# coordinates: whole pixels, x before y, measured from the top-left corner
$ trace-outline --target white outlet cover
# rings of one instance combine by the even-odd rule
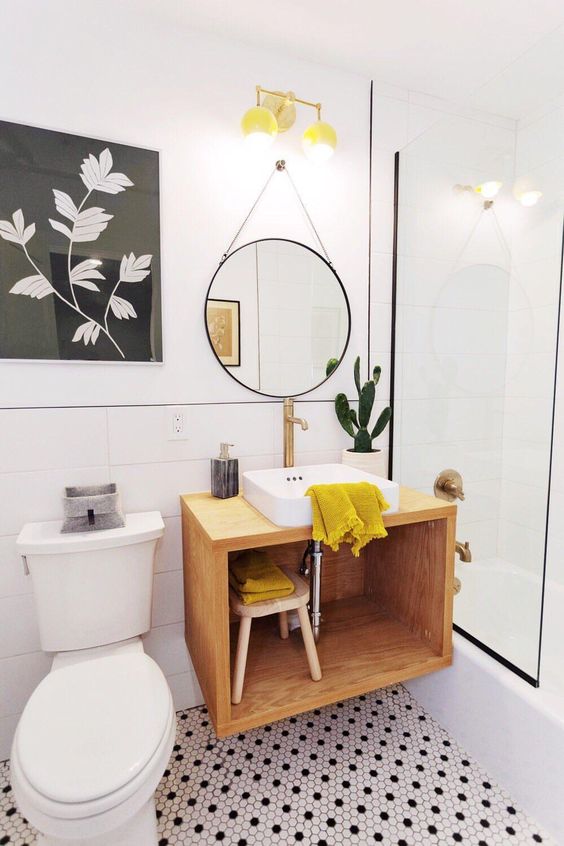
[[[188,440],[189,436],[190,406],[182,406],[170,407],[166,409],[167,440]],[[179,424],[177,431],[177,420]]]

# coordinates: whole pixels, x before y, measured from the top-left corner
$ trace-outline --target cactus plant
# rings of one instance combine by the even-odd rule
[[[326,368],[326,377],[328,378],[334,370],[335,370],[339,363],[339,360],[336,358],[330,358],[327,363]]]
[[[390,407],[386,407],[380,414],[372,430],[368,429],[375,399],[375,390],[381,375],[381,366],[374,367],[372,378],[361,386],[360,375],[360,357],[357,357],[354,366],[354,378],[359,400],[358,414],[350,405],[349,401],[344,393],[339,393],[335,399],[335,409],[337,417],[342,427],[354,440],[354,447],[352,451],[358,453],[368,453],[373,452],[372,441],[382,433],[391,418],[392,411]]]

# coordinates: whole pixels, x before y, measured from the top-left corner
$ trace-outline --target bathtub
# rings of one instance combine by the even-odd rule
[[[547,585],[547,594],[551,599],[545,610],[545,642],[541,664],[541,687],[534,688],[460,635],[455,633],[453,663],[451,667],[404,684],[429,713],[441,723],[475,759],[481,763],[498,783],[507,789],[516,802],[551,834],[558,843],[564,843],[564,692],[562,651],[564,647],[564,587]],[[561,648],[559,659],[550,652],[549,642]],[[561,630],[560,640],[552,640],[558,626]],[[546,676],[543,670],[546,655]]]

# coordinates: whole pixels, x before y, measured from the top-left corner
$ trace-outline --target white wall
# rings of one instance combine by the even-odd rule
[[[297,404],[297,413],[309,420],[309,432],[296,431],[297,462],[335,461],[349,439],[336,423],[331,402],[338,390],[352,391],[352,361],[359,352],[366,367],[367,311],[369,81],[353,75],[169,27],[160,22],[156,3],[154,18],[127,16],[120,4],[104,0],[88,6],[63,0],[42,3],[20,0],[3,4],[4,45],[0,58],[4,87],[0,118],[158,149],[161,154],[161,181],[164,362],[163,366],[0,363],[0,582],[0,759],[6,757],[19,713],[50,664],[39,648],[31,586],[15,553],[14,539],[25,521],[59,519],[64,485],[112,480],[119,485],[126,510],[161,509],[167,530],[156,573],[153,627],[146,646],[166,672],[179,709],[201,700],[183,641],[179,493],[209,488],[209,460],[222,440],[233,442],[242,469],[282,464],[282,405],[246,391],[221,370],[210,351],[203,324],[203,298],[218,261],[278,158],[284,156],[347,291],[352,311],[352,332],[347,360],[329,383]],[[389,392],[389,339],[393,198],[393,155],[408,139],[408,93],[382,86],[374,98],[374,205],[372,323],[376,354],[385,369],[377,410],[385,405]],[[315,168],[301,155],[300,136],[311,116],[300,111],[298,125],[263,158],[250,158],[239,135],[239,117],[253,103],[255,83],[294,90],[323,101],[325,113],[339,133],[339,151],[326,167]],[[315,244],[287,185],[276,177],[245,237],[282,236]],[[171,405],[184,405],[187,441],[169,441]]]
[[[564,128],[562,103],[553,103],[550,108],[517,122],[477,112],[454,114],[422,123],[423,133],[402,150],[400,180],[396,434],[395,472],[402,483],[430,491],[438,470],[453,466],[463,474],[466,500],[458,504],[457,539],[470,542],[474,560],[485,566],[469,575],[466,564],[456,566],[463,588],[455,604],[455,622],[536,678],[538,659],[561,252],[564,167],[560,149]],[[548,578],[562,582],[561,547],[563,537],[557,517],[561,480],[557,419]],[[524,611],[507,599],[511,592],[500,592],[492,568],[501,566],[505,580],[524,569],[528,571]],[[456,184],[473,186],[493,177],[504,183],[492,209],[485,210],[474,192],[452,193]],[[525,208],[517,201],[521,191],[539,188],[544,194],[537,206]],[[545,659],[561,660],[561,648],[545,641]],[[557,591],[547,590],[547,607],[557,619]],[[481,601],[476,605],[472,579],[476,578]]]
[[[297,413],[310,421],[309,432],[296,431],[297,462],[336,460],[348,440],[334,419],[331,401],[337,391],[351,392],[351,366],[358,353],[366,364],[368,211],[368,80],[332,69],[167,26],[157,16],[130,17],[119,4],[102,0],[88,7],[63,0],[46,3],[10,0],[3,8],[4,43],[0,63],[4,84],[0,118],[158,149],[161,154],[162,253],[165,363],[161,366],[0,363],[0,534],[0,759],[8,755],[12,734],[25,701],[50,665],[39,649],[31,587],[15,554],[14,539],[24,521],[60,518],[63,485],[110,480],[118,482],[127,511],[160,508],[168,528],[156,566],[153,629],[145,644],[167,674],[178,708],[198,703],[200,695],[183,641],[179,494],[209,487],[209,457],[216,454],[220,439],[235,442],[242,469],[281,464],[281,404],[245,391],[220,370],[209,348],[203,325],[203,298],[217,263],[279,156],[285,158],[347,290],[354,320],[347,361],[327,385],[297,404]],[[394,153],[445,116],[445,104],[424,95],[376,84],[374,97],[371,322],[372,364],[383,365],[377,412],[389,396]],[[313,168],[302,156],[298,139],[310,116],[300,112],[299,125],[262,158],[250,158],[239,136],[238,118],[251,103],[256,82],[318,96],[339,133],[339,151],[326,168]],[[279,235],[315,245],[286,185],[275,180],[245,238]],[[492,448],[498,448],[489,428],[478,449],[468,452],[472,498],[484,496]],[[504,146],[508,122],[479,123],[485,142],[495,150]],[[188,440],[169,441],[171,405],[184,405]],[[564,501],[564,458],[555,455],[554,514]],[[419,220],[421,240],[447,234],[426,210]],[[409,402],[420,403],[435,372],[431,362],[421,361],[419,391]],[[476,405],[475,398],[457,397],[450,426]],[[441,462],[429,442],[417,454],[428,459],[424,478]],[[554,526],[552,567],[559,568],[562,539]],[[440,269],[427,254],[419,268],[424,272]],[[433,174],[430,183],[419,182],[420,197],[434,189]],[[469,181],[478,174],[475,160],[467,173]]]
[[[15,547],[16,535],[25,521],[61,519],[61,493],[64,485],[116,481],[121,492],[126,512],[160,509],[167,529],[159,550],[154,584],[153,627],[146,639],[146,650],[158,661],[169,680],[177,708],[198,704],[202,700],[184,644],[179,493],[209,489],[209,456],[217,454],[219,441],[230,440],[236,442],[241,471],[282,465],[281,404],[268,402],[249,404],[183,406],[184,419],[192,436],[186,441],[168,441],[170,410],[165,406],[128,406],[101,408],[0,410],[0,503],[0,718],[0,759],[8,756],[12,734],[25,702],[50,665],[50,657],[41,653],[30,577],[25,577]],[[297,413],[307,418],[315,435],[314,443],[306,434],[296,430],[296,460],[302,463],[338,460],[344,439],[328,403],[297,402]]]
[[[161,23],[157,3],[153,18],[129,15],[122,4],[107,0],[84,6],[65,0],[47,3],[25,0],[4,6],[3,28],[8,35],[1,60],[8,84],[2,100],[2,118],[157,149],[161,154],[161,210],[164,340],[165,366],[64,365],[60,367],[13,363],[2,367],[0,390],[4,406],[69,405],[69,384],[73,385],[72,404],[172,403],[249,400],[249,394],[222,372],[207,346],[201,307],[212,274],[279,157],[286,158],[295,181],[349,293],[354,319],[351,347],[364,343],[367,266],[368,140],[368,80],[356,76],[272,53],[215,40]],[[258,157],[244,146],[239,124],[242,113],[254,103],[256,82],[312,93],[324,103],[324,115],[339,128],[339,153],[327,167],[314,168],[301,153],[301,133],[316,115],[301,109],[295,130],[279,138],[275,147]],[[274,234],[316,244],[286,177],[278,173],[243,235],[246,240]],[[337,386],[349,386],[347,368],[314,398],[332,398]]]
[[[528,328],[533,362],[541,362],[546,349],[545,345],[555,333],[557,311],[553,287],[548,283],[561,273],[564,182],[564,158],[562,154],[562,139],[564,135],[564,103],[560,101],[544,114],[524,123],[519,134],[521,157],[528,167],[532,187],[537,187],[546,194],[536,209],[536,225],[531,234],[531,239],[524,246],[530,258],[524,276],[526,292],[538,308],[532,310]],[[554,429],[546,569],[546,582],[540,676],[541,686],[564,693],[562,627],[564,595],[564,521],[564,443],[562,437],[564,429],[564,316],[561,314]],[[538,413],[546,415],[546,407],[552,398],[550,387],[541,383],[536,388]],[[548,325],[546,319],[547,305],[553,318]],[[539,458],[546,460],[546,452],[542,451]],[[541,368],[537,366],[533,379]],[[534,534],[529,543],[536,542]]]
[[[419,111],[422,133],[401,152],[398,281],[396,416],[396,471],[401,483],[430,492],[438,472],[452,466],[463,474],[466,500],[458,504],[458,538],[470,540],[475,558],[480,559],[496,556],[501,476],[504,384],[506,360],[510,259],[492,210],[485,210],[477,194],[453,192],[454,185],[474,185],[493,177],[509,182],[515,138],[515,122],[487,114],[426,114]],[[495,214],[503,227],[506,201],[496,203]]]
[[[562,226],[562,163],[555,138],[562,138],[561,110],[555,110],[521,123],[485,114],[453,114],[435,122],[401,154],[399,228],[397,429],[396,472],[402,483],[429,491],[439,470],[453,466],[463,474],[466,499],[458,504],[457,539],[470,542],[474,560],[491,567],[501,563],[509,579],[515,567],[527,569],[529,576],[525,630],[517,607],[506,604],[486,570],[480,584],[482,613],[489,603],[504,605],[493,618],[478,613],[469,583],[464,590],[466,564],[456,568],[464,587],[455,604],[455,622],[533,676],[537,673],[540,621]],[[493,207],[486,210],[475,192],[453,192],[454,185],[475,185],[494,178],[504,183]],[[541,189],[545,195],[535,208],[523,208],[518,201],[519,192],[528,188]]]
[[[562,198],[564,194],[564,160],[561,149],[564,132],[564,105],[521,120],[517,127],[515,157],[516,191],[536,189],[544,193],[537,206],[524,208],[518,203],[513,203],[511,249],[512,257],[504,415],[501,505],[499,540],[500,556],[541,577],[545,543],[546,508],[550,454],[550,436],[553,408],[555,353],[557,340],[562,241]],[[559,474],[555,472],[554,484],[559,485]],[[564,584],[564,572],[560,572],[560,579]]]

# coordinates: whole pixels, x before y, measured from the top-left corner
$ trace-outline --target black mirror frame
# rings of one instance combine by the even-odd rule
[[[234,381],[253,393],[277,399],[282,399],[288,396],[296,397],[305,395],[315,390],[325,383],[337,370],[341,364],[348,348],[351,332],[351,312],[349,300],[344,286],[339,276],[331,265],[322,255],[312,248],[300,242],[286,238],[262,238],[244,244],[223,258],[215,272],[208,287],[204,303],[204,324],[208,341],[215,359]],[[304,391],[298,393],[277,395],[266,393],[250,387],[240,380],[231,372],[231,368],[220,361],[213,347],[207,324],[207,304],[210,297],[211,289],[217,275],[231,257],[241,250],[252,245],[272,240],[281,241],[302,247],[317,256],[329,269],[333,274],[343,293],[347,311],[348,325],[347,337],[336,367],[316,385]]]

